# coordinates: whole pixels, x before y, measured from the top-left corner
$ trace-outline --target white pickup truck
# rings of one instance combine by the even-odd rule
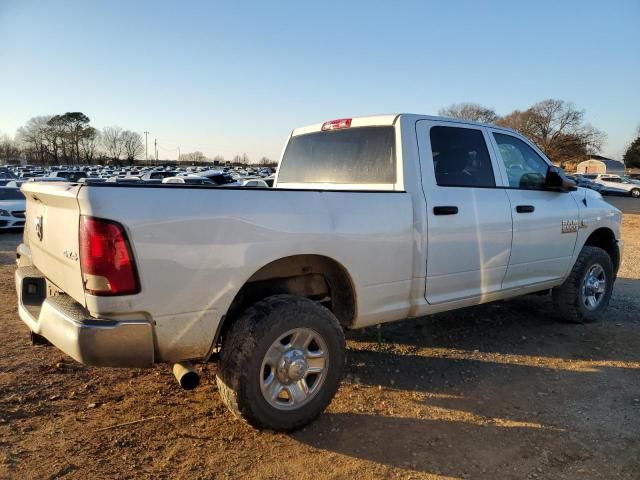
[[[18,247],[16,281],[20,317],[37,338],[44,338],[82,364],[145,368],[159,362],[170,363],[185,388],[198,383],[189,361],[218,358],[217,382],[224,401],[237,416],[258,427],[288,431],[305,425],[323,411],[337,390],[345,360],[344,331],[539,292],[551,292],[559,317],[574,322],[594,321],[606,310],[621,259],[620,212],[592,190],[576,188],[534,145],[514,131],[494,126],[413,114],[402,114],[336,120],[293,130],[284,151],[273,189],[187,185],[86,184],[24,184],[22,189],[28,201],[24,243]]]

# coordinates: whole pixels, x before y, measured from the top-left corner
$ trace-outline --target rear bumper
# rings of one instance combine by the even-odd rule
[[[33,266],[23,266],[16,270],[15,277],[18,300],[18,310],[20,318],[32,331],[44,337],[59,349],[76,360],[87,365],[118,367],[151,367],[154,362],[154,343],[153,329],[150,323],[140,320],[120,321],[92,318],[80,304],[67,295],[63,294],[47,297],[46,290],[46,278]]]

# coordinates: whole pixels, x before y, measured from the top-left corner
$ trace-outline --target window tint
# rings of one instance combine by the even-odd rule
[[[544,188],[546,176],[549,165],[529,146],[521,140],[510,135],[494,133],[494,137],[498,145],[501,157],[505,165],[510,186],[515,188],[532,189],[539,189]]]
[[[436,181],[439,186],[482,187],[495,187],[495,180],[491,160],[481,131],[476,129],[461,128],[453,127],[435,126],[430,129],[430,136]]]
[[[393,127],[361,127],[341,130],[319,132],[291,137],[282,159],[279,175],[279,183],[290,183],[391,184],[396,182],[395,155],[395,133]]]
[[[0,200],[24,200],[25,198],[21,191],[17,189],[12,188],[8,188],[0,188]]]

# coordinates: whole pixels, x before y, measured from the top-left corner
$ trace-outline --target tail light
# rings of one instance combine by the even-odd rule
[[[342,118],[344,119],[339,119],[328,121],[323,124],[321,128],[322,131],[342,129],[346,128],[350,128],[352,120],[351,118]]]
[[[116,222],[108,220],[85,216],[80,217],[80,263],[86,293],[102,296],[135,294],[141,290],[129,243],[124,230],[122,226]]]

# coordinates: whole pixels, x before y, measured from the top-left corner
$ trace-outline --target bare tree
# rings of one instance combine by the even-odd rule
[[[19,128],[16,137],[30,163],[38,164],[42,164],[46,163],[50,155],[52,146],[49,142],[49,137],[47,134],[48,127],[47,123],[53,117],[49,116],[38,116],[30,119],[24,126]]]
[[[267,167],[273,167],[273,168],[277,167],[278,162],[276,161],[274,161],[265,156],[263,156],[260,160],[260,165]]]
[[[47,163],[51,161],[58,163],[62,161],[69,163],[78,163],[82,161],[82,156],[80,144],[85,136],[91,137],[95,136],[95,129],[89,125],[89,118],[81,112],[68,112],[62,115],[33,117],[22,127],[18,131],[17,137],[28,160],[34,163]]]
[[[13,139],[9,136],[5,134],[5,135],[0,136],[0,161],[7,163],[12,160],[16,159],[20,154],[20,149],[18,143]]]
[[[183,161],[194,163],[201,163],[206,161],[207,160],[205,155],[201,152],[199,151],[195,151],[197,152],[193,152],[184,154],[181,155],[182,162]]]
[[[606,138],[606,134],[587,123],[584,110],[579,110],[571,103],[560,100],[549,99],[538,103],[524,111],[515,111],[499,119],[496,123],[500,125],[515,129],[532,140],[551,160],[561,165],[566,162],[582,158],[589,153],[595,153],[599,151]]]
[[[98,147],[100,143],[101,139],[99,131],[92,127],[88,127],[83,136],[79,140],[79,144],[80,154],[85,160],[87,164],[93,163],[96,158],[98,151]]]
[[[144,145],[142,135],[138,133],[128,130],[126,130],[121,133],[121,139],[123,146],[123,150],[126,158],[129,163],[133,163],[135,159],[142,155],[144,151]]]
[[[47,122],[48,128],[47,134],[50,140],[54,145],[55,150],[53,153],[57,159],[58,151],[66,163],[78,163],[81,161],[80,146],[81,139],[86,135],[91,135],[89,124],[90,120],[88,116],[81,112],[66,112],[65,114],[52,116]]]
[[[495,123],[498,117],[494,110],[474,103],[468,103],[453,104],[448,107],[440,109],[438,113],[442,116],[484,123]]]
[[[124,148],[123,136],[122,135],[123,131],[121,127],[115,126],[110,127],[104,127],[102,131],[102,144],[106,151],[107,155],[112,161],[117,162],[119,161],[122,155]]]

